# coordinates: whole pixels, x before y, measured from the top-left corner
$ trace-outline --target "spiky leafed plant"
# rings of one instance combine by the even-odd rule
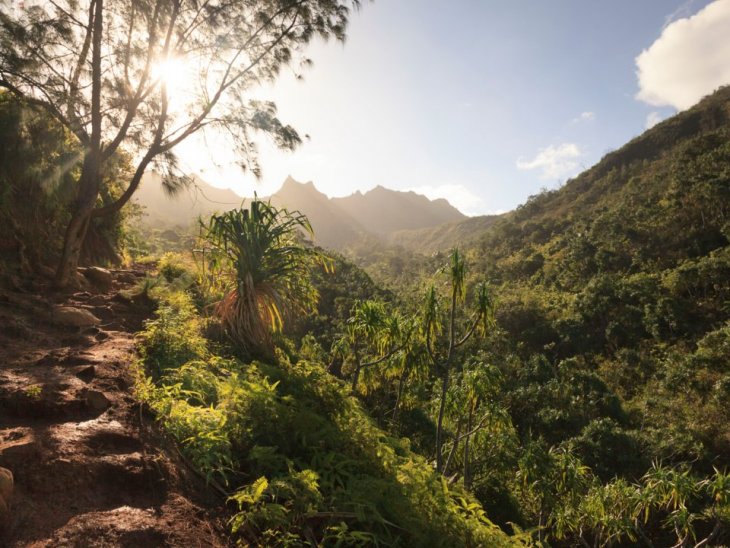
[[[455,247],[451,252],[449,265],[442,268],[439,272],[449,272],[451,292],[447,318],[442,311],[436,289],[432,286],[427,292],[423,313],[424,319],[423,326],[426,342],[426,349],[437,374],[441,377],[441,393],[437,420],[436,441],[436,467],[439,472],[443,472],[443,422],[450,378],[450,370],[453,364],[456,350],[463,345],[476,333],[485,334],[493,316],[494,305],[486,283],[481,283],[476,287],[475,309],[469,324],[462,336],[457,336],[457,305],[464,303],[466,292],[466,264],[462,255]],[[443,350],[438,352],[435,338],[442,332],[445,322],[447,328],[446,339],[442,344]]]
[[[250,355],[267,359],[274,359],[273,333],[280,331],[288,314],[295,312],[307,313],[317,305],[318,293],[310,281],[309,267],[318,262],[329,268],[329,262],[326,257],[311,247],[306,247],[301,240],[302,233],[313,235],[312,227],[304,214],[276,208],[269,203],[254,199],[248,208],[241,208],[218,215],[213,215],[208,223],[203,225],[203,236],[212,248],[209,265],[214,272],[224,277],[226,284],[225,296],[216,304],[216,312],[230,338]]]

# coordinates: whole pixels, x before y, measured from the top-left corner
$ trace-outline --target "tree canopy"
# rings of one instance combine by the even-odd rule
[[[146,169],[152,165],[161,172],[167,188],[174,191],[185,179],[176,168],[175,147],[198,131],[222,131],[231,137],[240,166],[259,174],[254,136],[257,131],[269,135],[277,146],[292,150],[301,140],[295,129],[279,120],[275,104],[254,99],[251,93],[263,83],[275,80],[285,65],[300,69],[309,63],[302,50],[315,36],[344,40],[350,7],[359,5],[359,0],[252,0],[229,2],[222,0],[87,0],[53,0],[0,15],[0,86],[51,114],[78,139],[85,152],[73,214],[68,228],[56,281],[62,286],[70,283],[91,218],[116,212],[132,197]],[[125,191],[113,203],[98,205],[99,181],[106,163],[121,146],[137,158],[132,176]],[[179,74],[174,82],[169,75],[175,70]]]

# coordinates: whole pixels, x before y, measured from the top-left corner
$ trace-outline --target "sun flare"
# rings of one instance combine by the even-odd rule
[[[157,61],[151,68],[151,76],[156,85],[164,86],[168,101],[168,112],[175,116],[183,114],[193,101],[194,94],[192,89],[194,78],[194,72],[191,66],[190,62],[180,57],[170,57]]]
[[[169,58],[157,61],[152,67],[151,73],[154,80],[159,82],[165,85],[170,93],[174,93],[175,89],[180,89],[184,84],[186,80],[187,66],[183,59],[175,57],[169,57]]]

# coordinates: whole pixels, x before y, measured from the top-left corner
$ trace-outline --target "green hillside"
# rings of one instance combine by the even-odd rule
[[[136,391],[194,468],[230,496],[226,512],[234,539],[256,545],[316,545],[486,546],[527,542],[550,546],[601,545],[688,545],[688,538],[710,546],[728,539],[730,515],[730,87],[645,133],[557,190],[534,196],[515,211],[496,217],[477,217],[435,227],[392,232],[390,247],[374,235],[362,237],[348,250],[367,271],[326,251],[302,247],[295,228],[307,225],[272,207],[269,220],[254,216],[252,203],[219,219],[233,224],[223,237],[175,243],[180,255],[164,254],[154,271],[134,289],[113,298],[156,306],[156,315],[137,336],[142,359]],[[332,202],[311,186],[290,181],[283,190],[310,206],[314,225],[331,228],[334,239],[359,233],[362,225],[332,213]],[[23,232],[11,222],[5,264],[21,271],[15,247]],[[10,197],[18,203],[24,178],[15,177]],[[463,252],[447,255],[442,248],[458,244]],[[283,221],[294,232],[276,235]],[[235,308],[253,302],[255,312]],[[256,300],[239,299],[253,290]]]
[[[730,64],[730,0],[623,3],[536,3],[528,12],[514,2],[384,2],[349,33],[348,24],[367,3],[360,0],[132,1],[0,2],[0,494],[0,546],[362,548],[704,548],[730,546]],[[648,130],[558,187],[524,199],[537,178],[558,180],[646,118]],[[304,184],[289,176],[271,196],[243,199],[228,188],[291,170],[306,178]],[[468,217],[444,199],[373,185],[379,182],[446,195],[472,208],[526,202],[505,214]],[[190,173],[225,174],[236,164],[242,179],[204,181]],[[353,57],[323,50],[325,42],[344,43],[351,33]]]
[[[641,439],[644,459],[691,460],[704,467],[730,464],[730,392],[730,114],[730,88],[723,88],[688,111],[669,119],[612,153],[560,189],[534,196],[521,207],[497,220],[470,251],[480,270],[499,287],[500,303],[497,314],[505,345],[523,360],[544,360],[552,372],[539,382],[562,376],[568,366],[595,374],[624,404],[623,424]],[[518,420],[523,429],[557,440],[583,435],[590,426],[588,416],[568,425],[564,416],[545,420],[541,412]],[[535,404],[521,394],[511,404],[516,407]],[[595,453],[587,460],[599,468],[606,466]],[[621,471],[606,467],[606,476]]]
[[[445,223],[434,227],[396,231],[388,235],[388,244],[396,246],[400,246],[411,251],[430,254],[440,251],[446,251],[455,246],[464,246],[474,243],[499,217],[495,215],[488,215],[468,218],[460,221]]]
[[[488,396],[491,405],[508,413],[511,432],[475,440],[468,478],[490,517],[500,523],[513,522],[526,527],[547,526],[536,538],[554,545],[634,545],[642,539],[645,545],[686,545],[689,537],[721,543],[727,509],[708,508],[710,501],[725,501],[725,483],[730,462],[730,168],[730,88],[723,88],[691,109],[656,126],[556,190],[541,193],[510,213],[485,220],[489,225],[458,236],[471,266],[468,295],[482,278],[489,281],[495,298],[495,325],[487,338],[461,354],[456,391],[463,390],[473,361],[496,368],[500,388]],[[438,273],[448,269],[442,253],[428,258],[400,250],[380,250],[359,260],[381,284],[392,283],[403,308],[417,308],[424,286],[442,283]],[[458,440],[465,421],[463,408],[449,418],[447,431]],[[407,435],[416,440],[428,435],[428,429],[411,423]],[[463,465],[468,447],[462,446],[453,454],[458,466]],[[442,237],[476,219],[452,225]],[[413,232],[425,243],[424,231]]]

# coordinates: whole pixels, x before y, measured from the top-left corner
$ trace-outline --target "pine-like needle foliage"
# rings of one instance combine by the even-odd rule
[[[286,316],[294,312],[308,312],[316,306],[318,295],[310,279],[309,270],[313,263],[319,262],[328,267],[329,263],[322,254],[302,242],[301,233],[313,235],[312,226],[303,214],[276,208],[269,203],[254,199],[248,208],[242,208],[212,216],[207,225],[203,225],[203,236],[213,249],[210,258],[210,269],[226,281],[226,293],[216,307],[216,312],[230,337],[246,352],[253,356],[269,359],[274,357],[272,334],[281,330]]]

